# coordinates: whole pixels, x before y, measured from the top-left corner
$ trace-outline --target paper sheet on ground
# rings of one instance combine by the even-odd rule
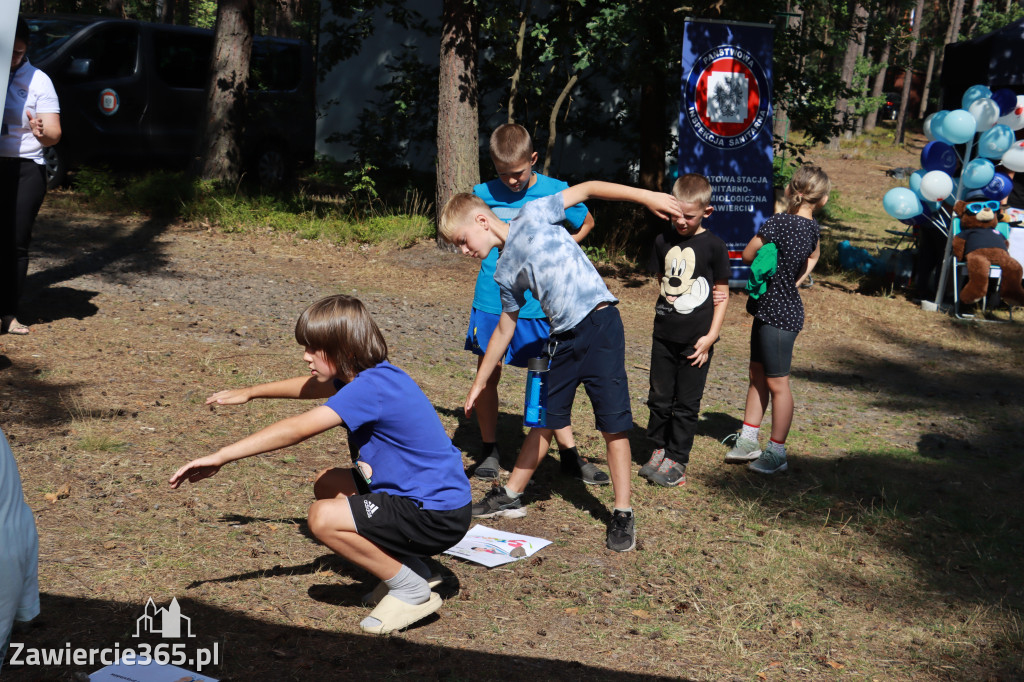
[[[118,663],[107,666],[93,673],[89,677],[90,682],[217,682],[217,679],[191,672],[185,669],[172,665],[153,663],[145,665],[129,665]]]
[[[552,543],[551,541],[535,537],[501,531],[478,524],[473,527],[459,543],[445,551],[446,554],[466,559],[490,567],[494,567],[531,556],[539,550]],[[512,556],[519,555],[518,548],[523,550],[522,556]]]

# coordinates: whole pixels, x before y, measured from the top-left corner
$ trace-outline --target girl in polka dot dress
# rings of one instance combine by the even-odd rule
[[[820,256],[819,225],[811,216],[827,203],[831,185],[827,175],[817,166],[807,165],[797,169],[785,190],[788,212],[774,215],[765,222],[743,251],[743,261],[749,265],[763,246],[771,243],[777,250],[777,268],[761,297],[748,299],[747,310],[754,318],[750,342],[749,384],[742,430],[732,436],[733,446],[724,457],[727,463],[748,463],[749,470],[768,475],[785,471],[787,467],[785,444],[793,417],[794,405],[789,378],[794,342],[803,325],[804,311],[798,288],[810,275]],[[770,402],[772,406],[772,425],[769,444],[762,450],[759,444],[760,425]]]

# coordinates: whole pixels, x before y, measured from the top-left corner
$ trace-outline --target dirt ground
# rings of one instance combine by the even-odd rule
[[[269,234],[235,235],[143,218],[114,218],[45,208],[36,230],[28,306],[39,319],[29,337],[0,336],[0,424],[11,442],[39,531],[42,616],[12,639],[37,647],[135,646],[134,628],[148,597],[161,606],[177,598],[196,635],[187,648],[219,646],[220,664],[203,671],[221,679],[602,679],[1022,679],[1020,460],[1007,446],[1024,438],[1020,402],[1024,357],[1019,324],[961,325],[899,297],[863,297],[841,281],[824,278],[803,293],[809,320],[798,342],[794,379],[798,410],[790,475],[769,481],[721,464],[719,439],[738,428],[744,401],[748,323],[740,293],[731,297],[723,338],[716,347],[686,490],[655,489],[634,478],[639,551],[617,556],[602,546],[610,492],[561,479],[548,461],[529,490],[533,503],[527,519],[487,524],[553,539],[554,543],[530,560],[491,570],[441,556],[446,604],[437,615],[397,636],[376,639],[360,633],[358,598],[373,582],[310,539],[304,521],[314,471],[348,461],[343,434],[327,434],[285,451],[231,465],[209,481],[172,492],[165,481],[179,465],[305,407],[279,400],[212,410],[202,400],[216,390],[305,373],[291,329],[303,306],[328,293],[349,292],[365,301],[386,335],[393,360],[421,383],[471,470],[479,442],[475,424],[460,414],[475,364],[461,348],[477,264],[424,243],[402,250],[309,242]],[[621,302],[636,426],[630,436],[637,464],[645,459],[644,425],[653,283],[628,274],[607,280]],[[521,439],[521,375],[512,372],[502,383],[501,442],[508,467]],[[101,665],[6,666],[4,680],[58,680]],[[574,414],[582,452],[603,465],[603,448],[582,393]],[[886,182],[879,172],[849,194]]]

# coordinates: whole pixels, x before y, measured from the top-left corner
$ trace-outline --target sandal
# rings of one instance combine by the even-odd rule
[[[361,603],[366,606],[377,606],[386,594],[388,594],[389,589],[385,581],[381,581],[372,591],[364,595],[361,599]],[[432,589],[442,584],[443,580],[439,574],[433,572],[427,580],[428,586]]]
[[[436,612],[442,604],[442,599],[437,593],[431,592],[428,601],[418,605],[409,604],[389,594],[384,596],[374,610],[370,613],[370,617],[379,621],[380,625],[367,627],[360,624],[362,631],[374,634],[387,634],[394,631],[403,629]]]
[[[19,322],[14,316],[3,318],[2,324],[0,324],[0,333],[5,333],[15,335],[28,335],[30,331],[29,327]]]

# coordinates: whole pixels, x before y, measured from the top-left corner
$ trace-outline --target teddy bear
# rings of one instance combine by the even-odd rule
[[[954,236],[952,249],[956,259],[967,263],[968,278],[959,295],[960,301],[970,304],[981,300],[987,293],[990,265],[1000,266],[1002,273],[1000,295],[1003,300],[1012,305],[1024,305],[1024,288],[1022,282],[1024,267],[1009,254],[1007,240],[995,229],[999,221],[997,201],[971,201],[957,200],[953,210],[960,219],[960,232]]]

